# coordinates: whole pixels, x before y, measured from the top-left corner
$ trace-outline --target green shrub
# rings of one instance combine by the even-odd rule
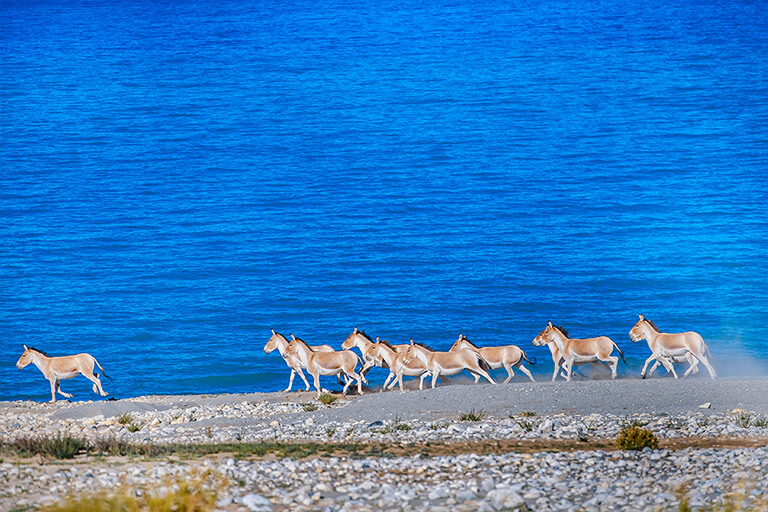
[[[320,402],[326,405],[330,405],[337,401],[339,399],[338,398],[330,394],[326,393],[321,395],[318,399]]]
[[[531,432],[536,425],[533,421],[521,420],[516,423],[522,428],[520,429],[524,430],[526,432]]]
[[[482,410],[476,412],[473,408],[470,412],[461,414],[459,417],[459,421],[480,421],[484,418],[485,414]]]
[[[622,427],[616,440],[616,446],[623,450],[641,450],[647,447],[653,449],[658,449],[658,438],[649,430],[633,425]]]
[[[127,412],[117,417],[117,422],[122,425],[127,425],[131,423],[132,423],[132,418],[131,413]]]
[[[129,432],[134,433],[134,432],[138,432],[142,428],[141,425],[131,422],[127,427]]]
[[[58,437],[48,440],[46,448],[47,453],[55,458],[64,459],[68,459],[72,458],[80,452],[87,448],[87,443],[84,439],[67,436],[56,435]]]
[[[741,413],[736,420],[737,425],[742,428],[749,428],[752,422],[752,415],[748,413]]]
[[[302,403],[302,407],[305,412],[311,412],[317,410],[318,408],[317,404],[312,402]]]

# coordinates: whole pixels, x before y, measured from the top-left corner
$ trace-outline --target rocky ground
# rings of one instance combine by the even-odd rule
[[[0,402],[0,442],[13,443],[16,439],[68,435],[92,440],[112,439],[141,444],[285,443],[322,442],[338,448],[299,459],[270,455],[258,457],[220,453],[205,456],[113,457],[80,456],[67,462],[38,456],[25,459],[6,453],[0,467],[0,510],[24,510],[55,502],[70,494],[81,495],[101,491],[135,494],[172,491],[182,482],[194,481],[216,492],[215,505],[221,510],[493,510],[513,509],[550,510],[676,510],[682,498],[695,508],[727,502],[748,510],[768,506],[768,418],[764,396],[752,396],[767,382],[725,383],[725,392],[710,393],[711,402],[703,402],[701,393],[665,408],[653,404],[625,406],[632,401],[619,395],[605,398],[616,402],[612,408],[578,405],[578,393],[601,389],[601,384],[578,386],[567,383],[447,386],[423,392],[368,394],[323,405],[310,392],[178,397],[142,397],[110,402],[40,404],[31,402]],[[613,442],[622,425],[639,424],[658,435],[662,449],[628,452],[614,450]],[[633,388],[656,397],[660,384],[648,381],[616,388],[638,400]],[[560,394],[561,408],[540,401],[542,396]],[[366,447],[351,452],[342,448],[355,445]],[[674,381],[660,386],[679,386]]]

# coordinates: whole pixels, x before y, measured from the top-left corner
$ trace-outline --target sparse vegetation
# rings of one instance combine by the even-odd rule
[[[337,401],[339,399],[335,396],[327,393],[323,393],[317,400],[326,405],[330,405]]]
[[[473,408],[470,412],[461,414],[459,417],[459,421],[482,421],[485,415],[485,413],[481,410],[476,412]]]
[[[525,411],[521,413],[521,416],[528,417],[532,417],[536,416],[536,412],[532,411]]]
[[[761,418],[757,418],[752,421],[752,425],[760,428],[764,428],[768,427],[768,418],[764,417],[759,417]]]
[[[434,423],[430,424],[428,428],[431,430],[439,430],[448,428],[450,424],[446,422],[442,423]]]
[[[736,423],[739,427],[744,428],[749,428],[752,423],[753,418],[751,414],[747,413],[741,413],[736,419]]]
[[[632,425],[622,427],[616,440],[616,445],[619,449],[626,450],[641,450],[645,448],[657,449],[659,444],[658,439],[650,430],[640,427]]]
[[[302,403],[302,407],[305,412],[310,412],[314,411],[318,409],[318,405],[316,403],[312,402]]]
[[[768,510],[768,496],[752,494],[753,483],[741,481],[735,487],[732,491],[726,493],[717,501],[708,504],[703,507],[699,506],[694,507],[690,504],[688,488],[683,487],[676,492],[679,500],[678,507],[678,512],[693,512],[694,510],[704,512],[752,512],[760,510]]]
[[[131,415],[128,411],[116,418],[118,424],[125,425],[131,424],[133,420]]]
[[[141,425],[137,423],[131,422],[127,427],[128,431],[132,433],[137,432],[141,430]]]
[[[526,420],[521,420],[516,423],[520,426],[520,428],[526,432],[531,432],[536,425],[536,423],[532,421]]]
[[[122,512],[133,511],[166,512],[186,511],[191,512],[205,512],[216,510],[217,490],[229,484],[209,473],[203,475],[181,478],[175,481],[168,481],[163,488],[151,489],[138,496],[129,488],[121,488],[115,491],[104,491],[97,493],[92,493],[68,498],[62,503],[41,508],[41,512]]]

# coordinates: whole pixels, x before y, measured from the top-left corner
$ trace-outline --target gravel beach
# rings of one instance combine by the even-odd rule
[[[768,380],[678,380],[659,378],[563,382],[520,382],[503,385],[475,384],[459,379],[433,389],[349,395],[328,406],[317,401],[313,392],[178,396],[154,396],[95,402],[0,402],[0,440],[7,444],[19,439],[68,435],[90,440],[111,439],[140,444],[313,443],[339,447],[359,445],[361,451],[316,453],[295,460],[276,456],[238,456],[224,450],[210,455],[189,457],[96,457],[83,455],[64,461],[37,456],[28,459],[6,454],[0,466],[0,510],[18,510],[53,503],[73,493],[79,495],[119,488],[134,494],[152,492],[159,485],[167,490],[199,475],[215,491],[218,510],[545,510],[676,509],[683,495],[694,508],[735,501],[745,505],[768,503]],[[645,426],[660,439],[660,450],[634,452],[616,451],[612,445],[621,427],[632,423]]]

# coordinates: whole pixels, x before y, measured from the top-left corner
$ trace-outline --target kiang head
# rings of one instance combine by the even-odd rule
[[[380,344],[377,342],[370,346],[363,354],[363,359],[366,361],[376,360],[379,356],[379,348]]]
[[[284,340],[282,341],[287,341],[282,335],[278,333],[273,329],[271,329],[272,334],[264,348],[264,352],[268,354],[275,350],[278,346],[279,341]]]
[[[298,343],[295,338],[290,342],[289,342],[287,346],[283,355],[287,358],[295,356],[298,354]]]
[[[353,331],[345,340],[342,344],[341,348],[345,350],[352,349],[355,345],[355,339],[363,332],[358,330],[358,327],[355,327]]]
[[[461,349],[465,344],[465,342],[468,342],[466,336],[460,333],[458,338],[454,343],[449,350],[449,351],[453,351]]]
[[[403,364],[408,364],[413,361],[416,357],[417,350],[417,346],[412,338],[410,340],[410,344],[407,349],[403,358]]]
[[[639,319],[638,321],[629,332],[629,336],[632,342],[637,342],[642,340],[646,338],[646,329],[649,327],[653,327],[653,324],[641,314],[639,314]]]
[[[24,349],[23,353],[17,362],[16,365],[18,369],[22,369],[28,365],[32,362],[32,350],[25,345],[23,345]]]
[[[549,320],[546,328],[540,332],[538,336],[534,338],[533,342],[532,342],[534,346],[543,346],[554,341],[555,333],[555,326]]]

